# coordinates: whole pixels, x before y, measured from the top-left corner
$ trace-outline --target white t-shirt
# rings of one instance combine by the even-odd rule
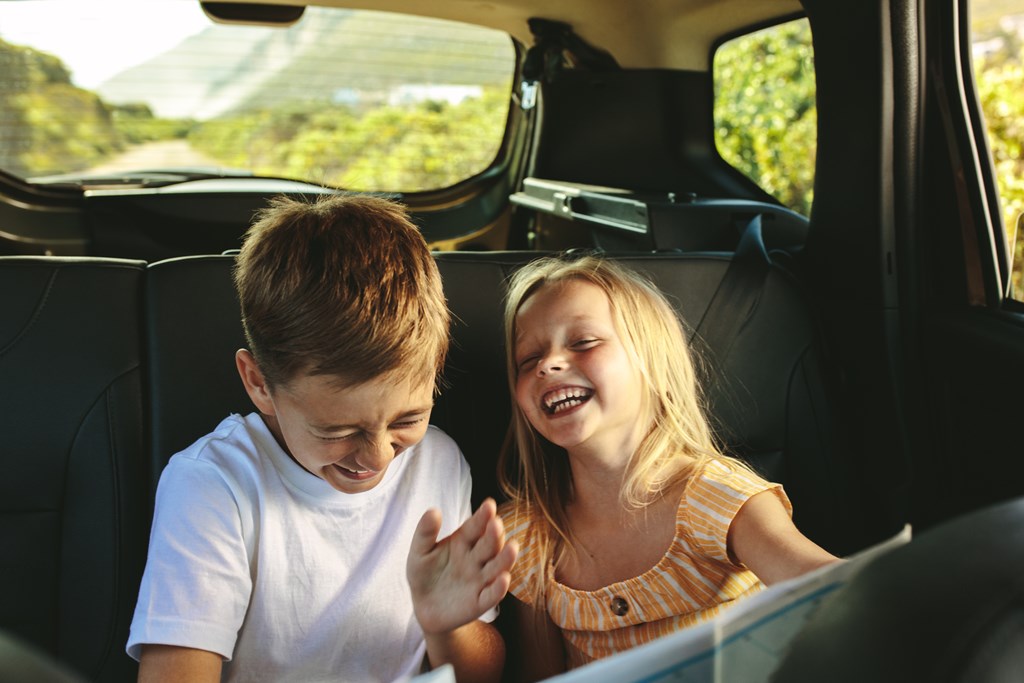
[[[167,644],[213,651],[225,657],[223,680],[268,681],[390,681],[419,672],[425,652],[424,636],[415,618],[405,572],[408,551],[418,520],[429,507],[443,512],[441,538],[453,532],[470,513],[470,470],[454,442],[437,427],[430,427],[422,441],[393,460],[380,484],[369,491],[353,494],[339,492],[295,463],[280,447],[257,413],[244,417],[232,414],[211,433],[171,459],[160,478],[147,564],[127,646],[128,654],[138,659],[142,644]]]

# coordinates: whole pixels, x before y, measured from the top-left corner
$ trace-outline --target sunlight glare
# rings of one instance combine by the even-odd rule
[[[71,71],[74,84],[91,90],[118,73],[170,49],[186,38],[212,25],[197,1],[175,0],[108,0],[83,2],[79,0],[43,0],[29,1],[0,1],[0,38],[14,44],[31,46],[59,57]]]

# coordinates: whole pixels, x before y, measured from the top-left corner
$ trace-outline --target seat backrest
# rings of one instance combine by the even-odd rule
[[[753,311],[731,340],[704,340],[691,338],[691,344],[704,368],[704,388],[710,419],[727,453],[743,458],[768,479],[782,483],[795,506],[794,518],[802,532],[836,554],[845,555],[885,538],[897,529],[879,511],[865,510],[859,473],[866,469],[853,467],[834,393],[823,371],[822,351],[811,310],[797,281],[784,269],[773,265],[760,285]],[[706,313],[728,267],[728,257],[692,255],[621,259],[625,264],[647,274],[668,295],[692,333]],[[717,307],[710,315],[729,313]]]
[[[0,479],[0,629],[30,642],[94,681],[134,679],[135,665],[123,651],[144,561],[153,490],[167,458],[214,428],[227,414],[253,410],[234,368],[234,352],[245,344],[232,277],[234,255],[185,257],[154,263],[98,258],[0,257],[0,433],[6,435],[0,461],[6,475]],[[796,281],[782,268],[772,264],[757,293],[753,310],[724,351],[711,347],[716,363],[705,384],[711,415],[726,447],[787,488],[797,509],[797,524],[814,540],[841,555],[883,538],[893,530],[863,510],[851,457],[843,449],[842,426],[824,374],[812,316]],[[496,462],[511,414],[502,340],[502,311],[507,277],[537,252],[449,253],[435,255],[454,317],[452,348],[432,421],[448,431],[461,446],[474,473],[474,499],[497,495]],[[704,317],[729,265],[728,254],[614,255],[625,264],[648,274],[667,294],[691,330]]]
[[[144,559],[149,524],[144,486],[133,485],[145,481],[142,427],[140,364],[143,263],[99,258],[0,257],[0,432],[5,436],[0,451],[0,593],[0,628],[34,645],[92,680],[130,680],[136,667],[123,651]]]
[[[254,409],[239,378],[234,361],[235,351],[245,346],[239,305],[232,278],[235,255],[212,255],[175,258],[153,263],[148,267],[145,306],[147,339],[146,358],[148,373],[147,385],[149,437],[152,478],[150,485],[153,493],[163,468],[171,456],[214,429],[220,421],[232,413],[247,414]]]
[[[704,383],[712,421],[727,451],[744,458],[767,477],[784,484],[795,505],[797,523],[808,536],[835,553],[846,554],[884,538],[894,530],[891,520],[860,505],[858,471],[844,447],[843,424],[824,375],[813,317],[796,280],[783,268],[772,264],[754,299],[756,303],[724,355],[714,348],[715,362]],[[234,369],[233,352],[244,344],[237,301],[231,279],[233,256],[183,257],[153,264],[148,268],[147,313],[151,447],[154,481],[170,456],[213,428],[226,414],[253,410]],[[461,447],[474,473],[474,500],[499,495],[495,466],[507,429],[511,402],[505,374],[502,329],[502,312],[507,276],[538,252],[436,253],[453,318],[453,342],[432,421],[447,431]],[[704,317],[730,263],[729,254],[672,254],[617,255],[612,257],[648,275],[667,294],[691,332]]]
[[[475,505],[488,496],[501,500],[497,482],[497,457],[509,424],[510,396],[505,371],[502,304],[505,290],[505,278],[516,261],[500,260],[500,255],[485,253],[474,259],[465,252],[444,252],[435,255],[440,270],[449,307],[452,312],[452,339],[439,396],[436,401],[431,420],[454,438],[470,464],[473,476],[473,500]]]
[[[835,553],[846,554],[884,538],[893,529],[888,519],[861,509],[856,469],[843,449],[842,421],[838,419],[834,400],[822,372],[820,349],[811,312],[795,280],[785,269],[773,264],[756,294],[754,309],[724,353],[693,344],[700,357],[715,354],[714,364],[706,363],[705,391],[712,422],[727,452],[745,459],[766,477],[784,484],[795,505],[797,523],[807,535]],[[493,471],[507,428],[511,398],[505,377],[502,332],[502,307],[507,277],[522,264],[538,255],[535,251],[480,254],[447,252],[436,255],[454,317],[452,352],[446,373],[447,386],[435,408],[435,421],[455,438],[473,466],[477,496],[497,494]],[[649,276],[676,307],[691,334],[707,311],[729,265],[730,254],[672,254],[615,255],[611,257]]]

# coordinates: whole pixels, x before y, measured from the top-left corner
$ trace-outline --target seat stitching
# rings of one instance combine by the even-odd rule
[[[66,498],[67,483],[69,479],[68,471],[71,466],[72,455],[82,433],[83,426],[94,409],[102,404],[106,404],[107,429],[112,457],[107,459],[108,464],[113,465],[117,460],[117,444],[114,438],[116,432],[109,400],[112,389],[120,380],[130,374],[139,370],[140,365],[136,364],[113,378],[102,388],[97,397],[84,412],[70,445],[65,465],[64,490],[61,496],[62,500]],[[114,491],[114,554],[116,559],[113,563],[114,591],[115,602],[112,607],[113,625],[109,630],[107,644],[94,672],[97,676],[110,657],[112,640],[115,634],[118,611],[120,604],[117,586],[120,579],[120,557],[122,545],[120,530],[120,503],[121,497],[120,482],[116,467],[113,466],[112,477]],[[60,544],[63,550],[64,529],[61,521]],[[67,511],[62,508],[58,511],[62,520]],[[61,635],[58,630],[56,642],[61,643]]]
[[[55,282],[59,269],[54,269],[51,274],[43,293],[31,317],[24,327],[21,329],[7,345],[0,349],[0,356],[2,356],[17,345],[21,338],[25,336],[38,320],[47,302]]]

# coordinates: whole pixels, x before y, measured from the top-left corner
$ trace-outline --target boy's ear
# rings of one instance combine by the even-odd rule
[[[252,354],[246,349],[239,349],[236,353],[236,366],[247,393],[259,412],[266,415],[272,415],[276,414],[269,387]]]

